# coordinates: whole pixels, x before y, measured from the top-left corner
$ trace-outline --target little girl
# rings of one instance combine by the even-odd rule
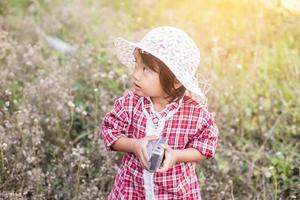
[[[193,40],[183,31],[175,27],[163,26],[154,29],[147,33],[140,42],[134,43],[121,38],[114,40],[119,60],[133,71],[132,76],[133,90],[127,92],[121,97],[116,100],[113,109],[104,116],[100,136],[107,150],[125,152],[115,179],[114,185],[108,197],[111,200],[136,199],[157,200],[164,199],[168,200],[179,199],[197,200],[201,199],[198,180],[195,170],[197,161],[211,158],[214,154],[217,145],[218,129],[211,114],[207,111],[206,99],[198,85],[195,74],[200,61],[200,52]],[[148,162],[147,145],[149,141],[156,140],[160,135],[167,138],[168,144],[162,146],[165,150],[165,158],[160,169],[152,174],[148,170]]]

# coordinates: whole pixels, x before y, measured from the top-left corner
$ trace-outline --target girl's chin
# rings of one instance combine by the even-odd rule
[[[141,90],[133,88],[134,95],[135,94],[141,96],[143,96],[143,92],[142,94]]]

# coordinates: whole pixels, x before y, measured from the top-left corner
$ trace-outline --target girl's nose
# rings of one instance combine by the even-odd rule
[[[140,81],[140,78],[136,76],[133,76],[133,79],[136,81]]]

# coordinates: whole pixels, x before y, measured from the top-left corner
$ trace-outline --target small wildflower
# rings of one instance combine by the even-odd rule
[[[83,163],[79,166],[83,169],[87,168],[88,165],[84,163]]]
[[[5,90],[5,95],[10,96],[12,94],[10,90],[6,89],[8,90]]]
[[[239,69],[242,69],[243,68],[242,64],[237,64],[237,66],[235,66]]]
[[[278,158],[283,159],[284,159],[284,156],[282,152],[276,152],[276,154],[275,154]]]
[[[69,107],[74,108],[75,106],[75,105],[72,101],[68,101],[68,103],[67,103]]]
[[[34,123],[38,124],[36,123],[38,123],[38,119],[36,117],[34,120]]]
[[[81,111],[80,107],[76,107],[75,110],[76,113],[80,113]]]
[[[0,147],[2,148],[0,149],[6,150],[7,146],[7,144],[6,143],[2,143]]]
[[[269,178],[273,175],[268,171],[265,171],[264,173],[265,177]]]
[[[26,160],[28,163],[34,163],[32,162],[36,161],[37,158],[34,156],[28,156],[27,155]]]
[[[32,62],[31,61],[27,61],[26,64],[26,65],[31,66],[32,64]]]
[[[86,116],[87,114],[87,113],[84,109],[82,112],[82,115]]]

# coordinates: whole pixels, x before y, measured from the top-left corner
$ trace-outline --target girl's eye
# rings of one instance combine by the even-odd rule
[[[146,72],[150,72],[150,69],[147,67],[143,67],[143,71]]]

